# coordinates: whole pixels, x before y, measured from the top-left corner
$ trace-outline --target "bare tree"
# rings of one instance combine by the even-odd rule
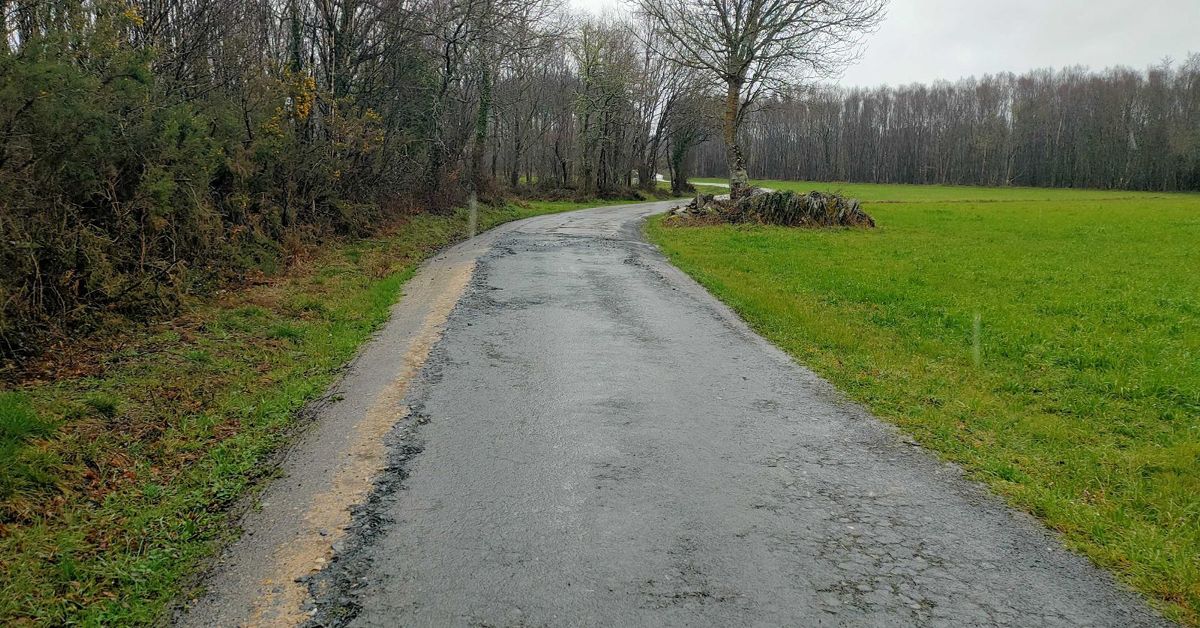
[[[622,158],[628,147],[621,141],[626,134],[625,122],[633,117],[630,96],[635,76],[637,53],[625,24],[614,20],[591,18],[583,21],[570,47],[578,76],[575,105],[580,137],[580,183],[585,194],[608,193],[629,174],[629,164]]]
[[[746,114],[761,98],[796,80],[832,75],[856,55],[862,36],[873,29],[882,18],[886,0],[632,0],[639,11],[657,23],[662,36],[661,53],[677,63],[699,70],[724,85],[723,136],[725,141],[732,197],[736,199],[749,192],[745,160],[737,135]]]
[[[631,93],[636,117],[632,149],[637,161],[638,185],[644,190],[654,189],[657,184],[657,168],[672,111],[686,92],[693,87],[692,70],[671,61],[657,52],[654,43],[659,37],[657,21],[641,19],[632,23],[632,30],[641,44],[637,71]]]
[[[682,92],[670,103],[664,116],[666,127],[666,139],[668,151],[667,161],[671,179],[671,191],[678,196],[691,191],[686,165],[693,148],[707,140],[711,131],[715,128],[716,112],[715,102],[696,93]]]

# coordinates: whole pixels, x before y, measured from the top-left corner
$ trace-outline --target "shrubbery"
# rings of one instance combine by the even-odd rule
[[[230,75],[191,83],[179,75],[191,61],[155,56],[154,47],[133,45],[130,39],[143,25],[137,12],[112,3],[97,8],[94,25],[66,30],[47,29],[0,56],[0,276],[0,354],[12,356],[36,351],[48,331],[87,328],[111,316],[139,318],[175,308],[181,296],[208,283],[280,264],[290,246],[321,233],[365,233],[377,225],[414,169],[396,166],[404,137],[398,124],[388,128],[379,113],[361,101],[320,90],[310,76],[253,64],[223,68]]]

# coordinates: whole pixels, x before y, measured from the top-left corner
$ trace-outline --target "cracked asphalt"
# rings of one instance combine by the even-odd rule
[[[412,413],[389,437],[391,462],[334,561],[310,585],[318,602],[314,623],[365,626],[783,625],[934,626],[1148,626],[1165,623],[1144,602],[1080,556],[1066,551],[1056,537],[841,396],[833,388],[753,333],[720,303],[671,265],[639,235],[641,220],[665,204],[601,208],[528,220],[497,236],[477,260],[474,275],[405,401]]]

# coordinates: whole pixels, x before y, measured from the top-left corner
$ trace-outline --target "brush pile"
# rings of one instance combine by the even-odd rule
[[[715,199],[710,195],[699,195],[686,206],[676,209],[669,220],[672,224],[683,225],[752,223],[796,227],[876,227],[873,219],[863,211],[859,202],[840,195],[815,191],[803,194],[787,191],[759,192],[735,202],[725,199]]]

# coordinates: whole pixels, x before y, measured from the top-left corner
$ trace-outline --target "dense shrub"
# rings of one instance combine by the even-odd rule
[[[50,332],[87,329],[111,317],[140,318],[172,310],[188,292],[256,269],[271,270],[279,265],[288,245],[322,233],[366,234],[385,218],[382,208],[416,169],[396,166],[397,146],[406,139],[399,124],[388,129],[380,114],[356,97],[335,97],[308,75],[251,63],[227,69],[230,79],[193,86],[178,78],[180,59],[157,55],[153,46],[132,45],[131,38],[143,24],[137,12],[123,6],[100,4],[87,28],[42,29],[0,59],[0,269],[0,357],[34,353]]]

